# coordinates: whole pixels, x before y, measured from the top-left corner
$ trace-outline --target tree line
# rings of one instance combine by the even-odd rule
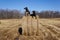
[[[60,18],[60,12],[58,11],[42,11],[35,14],[39,15],[40,18]]]
[[[6,10],[0,9],[0,19],[10,19],[17,18],[21,18],[21,15],[20,11],[16,10]]]
[[[18,18],[22,18],[24,14],[23,14],[18,10],[8,10],[0,9],[0,19],[9,19]],[[41,18],[60,18],[60,12],[58,11],[40,11],[42,12],[35,11],[36,15],[37,15]]]

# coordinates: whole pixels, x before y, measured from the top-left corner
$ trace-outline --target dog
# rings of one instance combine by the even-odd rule
[[[25,9],[25,16],[31,15],[30,14],[30,10],[29,12],[28,7],[23,8]]]
[[[33,17],[31,18],[35,17],[36,19],[36,15],[35,11],[32,11],[32,14],[29,15]]]

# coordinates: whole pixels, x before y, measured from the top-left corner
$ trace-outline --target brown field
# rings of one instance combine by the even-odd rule
[[[27,25],[27,23],[26,23],[27,21],[25,21],[25,19],[5,19],[5,20],[0,20],[0,40],[16,40],[17,39],[17,40],[60,40],[60,18],[55,18],[55,19],[38,19],[38,23],[36,22],[35,21],[37,21],[36,19],[32,19],[32,20],[35,20],[34,22],[32,21],[32,23],[31,24],[28,24],[28,26],[26,26]],[[19,27],[22,27],[23,28],[23,35],[19,35],[18,30]],[[28,19],[29,21],[30,19]],[[27,29],[27,27],[29,28]],[[31,22],[31,21],[30,22]],[[24,26],[25,26],[25,27]],[[29,26],[29,27],[28,27]]]

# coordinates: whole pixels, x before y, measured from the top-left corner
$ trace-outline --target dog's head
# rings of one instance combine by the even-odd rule
[[[28,9],[26,6],[24,9]]]
[[[35,13],[35,11],[31,11],[33,12],[34,15]]]

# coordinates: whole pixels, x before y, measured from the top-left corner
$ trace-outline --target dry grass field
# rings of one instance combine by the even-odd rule
[[[40,19],[42,18],[38,19],[38,21],[35,19],[30,19],[29,17],[28,21],[29,19],[28,23],[26,20],[28,19],[24,18],[26,19],[22,18],[24,19],[10,19],[0,20],[0,40],[60,40],[60,19],[59,18],[51,19]],[[23,29],[23,35],[19,35],[18,30],[19,27],[22,27]]]

